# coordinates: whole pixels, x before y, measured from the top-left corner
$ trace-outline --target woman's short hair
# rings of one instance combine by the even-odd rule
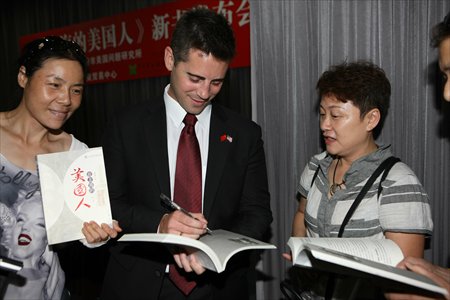
[[[84,51],[75,41],[69,41],[57,36],[48,36],[43,38],[39,38],[32,41],[25,45],[18,60],[19,67],[24,66],[27,77],[31,77],[36,71],[40,69],[45,61],[52,58],[59,59],[66,59],[80,62],[83,72],[84,79],[85,81],[88,73],[88,61]]]
[[[360,115],[362,119],[371,109],[377,108],[380,112],[380,121],[376,129],[380,131],[388,112],[390,103],[391,87],[390,83],[383,69],[369,61],[357,61],[355,62],[344,62],[340,64],[332,66],[322,74],[316,85],[320,98],[324,96],[331,95],[335,96],[338,100],[343,102],[352,101],[353,104],[360,109]]]

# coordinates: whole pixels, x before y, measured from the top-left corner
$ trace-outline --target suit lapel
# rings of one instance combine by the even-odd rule
[[[231,142],[226,139],[227,135],[232,137],[234,136],[234,132],[227,122],[227,118],[225,115],[223,110],[217,105],[213,105],[212,107],[210,127],[209,144],[207,170],[204,194],[204,214],[207,219],[213,206],[216,195],[224,169],[227,159],[228,153],[231,147]]]
[[[166,119],[165,106],[161,105],[149,112],[148,117],[143,125],[145,128],[146,135],[144,138],[147,140],[148,152],[152,161],[156,175],[161,191],[170,197],[170,188],[169,169],[167,147],[167,130]]]

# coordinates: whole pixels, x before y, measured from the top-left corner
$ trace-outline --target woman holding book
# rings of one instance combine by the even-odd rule
[[[57,37],[48,37],[34,40],[25,46],[19,59],[18,84],[23,90],[21,101],[15,109],[0,113],[0,202],[2,202],[1,234],[2,256],[22,255],[20,259],[24,259],[24,268],[17,273],[24,278],[24,284],[10,283],[7,288],[5,299],[60,299],[63,292],[65,277],[56,254],[47,244],[46,234],[38,237],[43,228],[43,212],[36,163],[36,155],[40,154],[83,149],[88,147],[60,128],[80,105],[86,76],[88,71],[87,59],[82,49],[74,42],[67,41]],[[121,229],[116,223],[109,225],[90,222],[84,225],[82,231],[86,238],[84,244],[91,247],[102,244],[111,237],[114,238]],[[26,206],[32,202],[40,204],[33,207],[33,214],[24,213]],[[29,264],[27,260],[30,257],[42,264]],[[12,230],[20,228],[28,231],[15,234]],[[31,221],[35,221],[33,226],[23,229]],[[34,284],[37,277],[42,284]],[[29,221],[30,214],[35,219]],[[40,242],[44,246],[39,248]]]
[[[320,100],[320,127],[327,151],[313,156],[303,171],[298,189],[299,205],[293,221],[293,236],[391,239],[399,246],[405,256],[422,257],[426,236],[431,235],[433,227],[428,198],[414,172],[405,164],[394,159],[389,145],[380,145],[375,142],[375,137],[380,131],[388,111],[390,94],[390,84],[383,70],[370,62],[352,62],[333,66],[321,76],[317,84]],[[343,288],[346,284],[355,285],[351,278],[339,278],[331,289],[324,284],[318,287],[310,286],[315,295],[346,299],[350,296],[351,288]],[[367,192],[361,192],[365,184],[373,180],[367,187]],[[382,164],[381,174],[372,176]],[[365,287],[359,291],[369,291]],[[365,293],[369,299],[373,296]]]

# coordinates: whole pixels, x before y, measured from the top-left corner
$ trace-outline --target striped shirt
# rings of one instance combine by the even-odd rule
[[[386,178],[382,183],[382,191],[378,199],[378,188],[381,174],[376,180],[363,199],[345,228],[343,237],[359,237],[384,238],[385,231],[431,235],[433,226],[428,196],[415,174],[405,163],[398,162],[392,168]],[[328,199],[329,183],[327,177],[328,169],[333,159],[325,152],[315,155],[306,166],[301,177],[298,192],[307,199],[305,218],[307,226],[307,237],[336,237],[345,216],[351,205],[375,169],[387,158],[391,156],[390,146],[380,146],[378,150],[353,162],[351,166],[344,176],[345,189],[337,190],[332,197]],[[315,180],[310,186],[316,169],[320,168]]]

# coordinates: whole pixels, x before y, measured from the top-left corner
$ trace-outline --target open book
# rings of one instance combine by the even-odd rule
[[[102,148],[98,147],[83,150],[37,155],[38,172],[39,176],[47,235],[49,244],[53,244],[85,238],[82,232],[83,222],[95,221],[100,225],[101,223],[112,224],[112,217],[109,198]]]
[[[126,234],[121,237],[118,241],[128,241],[151,242],[163,243],[169,246],[180,246],[185,247],[190,253],[194,252],[198,261],[207,269],[219,273],[225,270],[227,263],[231,257],[237,253],[245,250],[260,249],[276,249],[275,246],[246,236],[224,230],[213,230],[211,234],[205,234],[198,240],[173,234],[144,233]]]
[[[447,291],[443,288],[439,286],[430,279],[424,276],[404,269],[396,268],[396,265],[404,258],[401,250],[393,241],[386,239],[344,238],[309,238],[291,237],[287,243],[292,252],[293,262],[294,265],[306,267],[312,267],[312,259],[315,259],[343,267],[374,275],[406,285],[443,295],[448,295]]]

